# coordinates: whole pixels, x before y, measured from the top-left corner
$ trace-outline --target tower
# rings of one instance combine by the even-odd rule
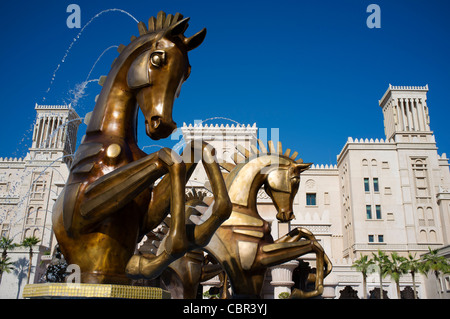
[[[408,142],[413,140],[423,142],[434,142],[432,136],[434,135],[430,129],[430,122],[427,104],[427,99],[428,85],[424,86],[393,86],[389,83],[389,87],[379,103],[383,110],[386,139],[394,139],[398,142]]]
[[[71,155],[75,152],[77,132],[78,127],[81,123],[81,119],[71,105],[40,105],[36,104],[35,108],[37,115],[33,133],[32,144],[30,151],[32,158],[48,159],[55,156],[62,157],[68,165],[71,161]]]
[[[437,243],[448,243],[449,239],[448,233],[443,226],[448,219],[448,213],[445,209],[448,205],[448,195],[446,191],[450,182],[448,171],[448,160],[445,153],[439,156],[434,135],[430,128],[430,120],[427,102],[428,85],[424,86],[390,86],[380,101],[379,104],[383,111],[385,132],[387,140],[394,144],[397,150],[400,184],[408,242],[420,244]]]

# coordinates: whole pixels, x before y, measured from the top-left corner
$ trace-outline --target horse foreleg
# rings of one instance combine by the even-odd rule
[[[151,231],[160,224],[163,219],[167,216],[170,211],[171,183],[170,175],[168,174],[163,177],[159,183],[153,188],[151,200],[149,204],[146,218],[142,232],[142,236],[146,234]],[[194,161],[185,161],[186,173],[186,177],[185,181],[187,182],[190,178],[197,165]],[[183,157],[184,152],[181,156]]]
[[[320,245],[317,240],[313,233],[307,229],[302,227],[297,227],[284,236],[276,240],[275,243],[288,242],[294,242],[298,241],[302,239],[305,239],[316,242],[320,247]],[[325,268],[324,277],[328,276],[332,269],[332,264],[330,260],[326,253],[324,253],[324,258]]]
[[[228,194],[223,176],[221,172],[215,156],[215,151],[209,144],[202,142],[202,162],[210,182],[214,198],[214,203],[212,209],[212,213],[210,217],[200,225],[188,225],[190,230],[188,235],[193,248],[203,247],[207,245],[215,232],[226,219],[228,219],[232,211],[232,204]]]
[[[88,220],[92,223],[102,220],[106,218],[127,204],[153,183],[158,178],[167,173],[167,170],[159,159],[158,154],[153,154],[123,166],[107,174],[102,176],[85,188],[81,198],[79,211],[82,217]]]
[[[280,242],[266,245],[262,247],[262,254],[257,258],[260,264],[266,267],[274,266],[291,260],[306,254],[313,252],[316,254],[316,267],[315,290],[310,292],[306,292],[296,289],[294,290],[296,298],[308,298],[322,294],[323,290],[324,270],[324,253],[323,249],[317,241],[304,240],[293,242]]]
[[[170,192],[171,226],[165,240],[165,249],[156,257],[152,256],[134,255],[129,261],[125,272],[131,277],[142,278],[140,277],[152,278],[158,275],[172,262],[182,256],[187,251],[188,243],[186,234],[185,215],[185,193],[186,167],[180,156],[168,149],[163,149],[158,152],[158,157],[169,172],[170,184]]]

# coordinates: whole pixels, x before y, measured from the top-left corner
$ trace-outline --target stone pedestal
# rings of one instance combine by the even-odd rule
[[[290,261],[270,268],[271,270],[272,280],[270,283],[274,288],[274,299],[279,299],[279,294],[283,292],[287,292],[290,296],[291,292],[291,288],[294,284],[294,281],[292,281],[292,277],[293,271],[299,264],[299,262],[295,260]]]
[[[133,286],[125,285],[101,284],[66,283],[65,283],[45,283],[41,284],[28,284],[24,287],[23,294],[23,298],[36,299],[88,299],[92,298],[113,299],[170,299],[170,293],[167,291],[160,288],[152,287]]]

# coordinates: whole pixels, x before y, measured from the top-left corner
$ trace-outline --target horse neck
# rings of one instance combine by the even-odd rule
[[[257,196],[259,191],[267,178],[267,174],[260,173],[263,166],[259,168],[254,168],[251,170],[257,170],[257,172],[251,172],[254,174],[248,174],[249,172],[244,165],[235,176],[228,187],[230,199],[234,207],[238,207],[243,208],[240,210],[246,211],[251,214],[259,217],[257,210]],[[251,176],[253,178],[248,178]]]
[[[132,52],[126,55],[121,54],[113,65],[101,92],[98,98],[93,112],[86,131],[86,135],[99,134],[111,136],[118,138],[126,139],[130,142],[136,143],[137,139],[136,135],[137,115],[138,108],[135,95],[128,87],[126,81],[127,74],[133,59],[132,59]]]

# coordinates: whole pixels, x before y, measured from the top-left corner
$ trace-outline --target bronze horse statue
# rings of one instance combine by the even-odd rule
[[[172,262],[190,250],[207,244],[214,231],[229,217],[231,206],[224,182],[212,148],[203,143],[198,147],[187,145],[190,155],[182,157],[166,148],[152,154],[146,154],[137,146],[137,118],[139,107],[144,114],[146,134],[155,140],[168,137],[176,127],[172,117],[173,105],[183,83],[188,78],[191,69],[187,53],[201,44],[206,34],[206,28],[190,37],[183,36],[189,20],[178,13],[174,15],[159,12],[157,16],[149,18],[148,27],[141,21],[138,25],[140,37],[132,36],[130,45],[118,47],[120,54],[111,67],[88,124],[85,137],[75,154],[67,182],[54,207],[53,214],[53,229],[63,254],[69,264],[77,264],[81,271],[81,283],[101,283],[128,284],[131,278],[145,277],[149,278],[156,277]],[[185,184],[196,165],[192,157],[199,152],[210,159],[203,162],[216,196],[211,218],[201,226],[187,227],[185,223]],[[162,222],[171,209],[171,227],[167,236],[165,250],[157,256],[133,255],[137,244],[143,236]],[[161,181],[154,188],[154,183],[162,177]]]
[[[171,263],[162,273],[160,277],[161,287],[169,291],[172,299],[196,299],[199,285],[202,282],[210,279],[217,275],[223,275],[222,267],[218,264],[211,263],[209,258],[204,253],[201,249],[195,249],[187,253],[182,257]],[[194,188],[186,193],[186,225],[193,225],[192,216],[200,217],[203,211],[209,207],[203,200],[206,194],[205,192],[197,191]],[[170,229],[171,220],[168,216],[162,225],[164,234]],[[154,247],[158,254],[165,246],[164,239],[159,246],[161,249]]]
[[[293,217],[293,200],[298,190],[301,172],[309,168],[310,164],[303,163],[303,159],[295,160],[298,153],[294,152],[291,156],[289,148],[283,155],[280,141],[277,150],[272,142],[268,141],[269,151],[259,139],[260,151],[254,146],[251,151],[239,146],[240,155],[237,151],[234,157],[237,165],[230,163],[220,163],[222,167],[229,172],[226,176],[226,183],[233,209],[230,218],[219,227],[211,239],[208,245],[202,248],[206,252],[211,255],[222,267],[229,279],[232,290],[232,298],[259,298],[267,269],[309,253],[316,253],[316,273],[310,274],[308,281],[315,282],[315,290],[306,292],[296,288],[292,291],[291,298],[308,298],[321,295],[323,291],[323,280],[332,271],[332,264],[314,235],[304,227],[297,227],[284,236],[274,241],[270,233],[270,224],[259,215],[257,208],[257,195],[262,186],[271,198],[277,210],[277,219],[283,222],[289,222]],[[179,278],[192,278],[191,270],[195,267],[182,267],[185,257],[170,266],[173,273],[177,273]],[[201,258],[188,261],[193,264],[198,260],[196,267],[197,271],[201,266]],[[189,287],[195,284],[191,281],[183,286],[185,291],[189,291]],[[211,274],[213,268],[216,274],[219,270],[211,265],[207,272]],[[181,283],[176,289],[181,290]],[[162,242],[160,249],[165,246]],[[226,282],[222,284],[226,287]]]

